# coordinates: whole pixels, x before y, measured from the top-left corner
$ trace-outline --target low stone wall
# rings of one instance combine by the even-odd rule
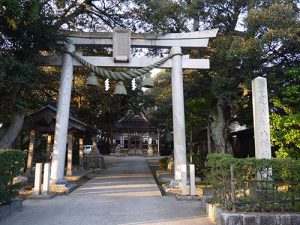
[[[22,210],[23,206],[23,203],[21,199],[16,199],[12,201],[9,204],[3,205],[0,206],[0,221],[8,216],[13,213],[13,212]]]
[[[276,213],[246,213],[241,214],[235,213],[220,213],[220,220],[219,218],[220,223],[217,225],[271,225],[300,225],[300,214]]]
[[[222,208],[206,202],[206,212],[210,220],[218,225],[300,225],[300,214],[294,213],[234,213],[228,212],[223,209]]]

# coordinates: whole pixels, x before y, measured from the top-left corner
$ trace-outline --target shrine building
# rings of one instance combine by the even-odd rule
[[[128,110],[125,116],[119,120],[115,122],[114,127],[112,133],[112,138],[113,144],[111,154],[132,155],[145,155],[143,156],[152,155],[159,155],[159,137],[158,132],[154,126],[150,123],[145,113],[141,111],[139,114],[135,114],[132,110]]]

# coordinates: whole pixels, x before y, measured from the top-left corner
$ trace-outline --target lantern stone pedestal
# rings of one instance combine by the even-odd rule
[[[88,170],[88,169],[93,168],[97,168],[104,169],[105,167],[104,157],[96,150],[97,151],[92,150],[89,154],[85,155],[84,160],[84,168]]]

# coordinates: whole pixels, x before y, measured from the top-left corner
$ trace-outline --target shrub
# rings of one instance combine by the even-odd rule
[[[194,153],[192,157],[192,162],[195,166],[195,175],[201,178],[201,179],[205,179],[204,178],[206,174],[206,171],[205,164],[207,157],[207,153],[206,151],[202,151],[196,152],[194,150]]]
[[[168,164],[168,158],[163,158],[159,160],[160,169],[165,170],[167,170]]]
[[[206,166],[208,170],[207,179],[212,185],[214,190],[214,202],[218,203],[228,209],[243,211],[300,211],[300,160],[286,159],[258,159],[252,158],[240,159],[234,158],[230,155],[226,154],[213,153],[215,154],[208,154]]]
[[[11,199],[12,198],[16,196],[20,187],[20,184],[13,184],[13,178],[19,175],[21,171],[21,168],[23,168],[25,164],[25,155],[22,151],[13,149],[0,149],[0,204],[3,204],[10,201]]]

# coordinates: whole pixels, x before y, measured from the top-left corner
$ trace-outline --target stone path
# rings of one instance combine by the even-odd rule
[[[158,224],[187,225],[191,224],[212,225],[208,218],[204,217],[204,212],[200,209],[199,202],[193,201],[177,201],[173,196],[162,196],[151,174],[144,158],[140,157],[126,157],[118,163],[106,170],[104,174],[91,180],[67,196],[58,196],[51,200],[25,200],[23,211],[14,213],[3,221],[1,221],[1,225],[102,225],[121,224],[125,225],[134,224]]]

